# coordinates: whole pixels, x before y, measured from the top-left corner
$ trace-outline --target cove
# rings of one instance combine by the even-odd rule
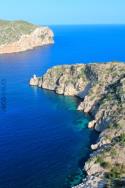
[[[50,92],[39,89],[28,87],[26,91],[19,92],[21,96],[15,95],[9,96],[8,99],[13,103],[15,103],[15,107],[5,112],[1,113],[0,124],[0,150],[1,154],[0,159],[0,183],[1,187],[6,188],[9,186],[14,188],[29,187],[48,187],[46,188],[55,187],[69,187],[69,183],[72,183],[71,177],[76,177],[77,172],[77,182],[79,182],[80,168],[80,162],[81,158],[84,158],[83,162],[89,154],[89,147],[93,137],[94,138],[93,132],[86,128],[90,118],[86,116],[83,113],[76,111],[79,100],[76,98],[60,96],[56,95],[54,92]],[[27,91],[30,95],[27,98]]]
[[[0,56],[0,187],[3,188],[53,188],[66,188],[71,185],[80,181],[81,171],[81,169],[90,152],[90,146],[97,137],[96,133],[88,129],[87,127],[90,117],[76,110],[80,99],[73,97],[66,97],[57,95],[53,92],[47,91],[37,88],[33,88],[28,85],[29,80],[34,73],[40,76],[50,67],[61,64],[68,64],[85,62],[117,60],[121,61],[125,54],[123,50],[124,43],[123,36],[125,30],[125,26],[114,27],[116,26],[81,26],[59,27],[55,26],[53,28],[55,35],[55,44],[23,53]]]

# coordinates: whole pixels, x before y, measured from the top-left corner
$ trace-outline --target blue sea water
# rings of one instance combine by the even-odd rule
[[[79,178],[83,176],[80,169],[90,153],[90,144],[96,140],[97,134],[93,131],[87,129],[87,125],[91,118],[81,112],[75,111],[80,101],[76,97],[66,97],[57,95],[53,92],[31,87],[28,84],[29,79],[34,73],[40,76],[50,67],[56,65],[63,64],[99,62],[114,61],[125,61],[125,26],[118,25],[110,26],[106,25],[96,26],[86,26],[51,26],[55,34],[55,44],[43,47],[37,48],[33,50],[18,54],[2,55],[0,57],[0,188],[66,188],[73,181],[78,182]]]

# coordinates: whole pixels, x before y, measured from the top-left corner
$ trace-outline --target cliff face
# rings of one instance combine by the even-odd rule
[[[32,85],[36,85],[45,89],[53,90],[57,93],[72,96],[78,96],[84,99],[78,107],[78,110],[84,111],[86,113],[91,113],[95,120],[89,125],[93,125],[97,131],[102,131],[107,126],[114,121],[120,120],[123,113],[123,110],[125,107],[125,63],[108,63],[106,64],[94,64],[82,65],[84,64],[75,65],[69,66],[71,65],[58,66],[48,70],[44,76],[40,78],[31,79],[30,84]]]
[[[0,54],[9,53],[20,52],[35,48],[36,47],[54,43],[53,38],[54,34],[53,33],[48,27],[42,27],[38,26],[22,21],[0,21],[0,33],[1,31],[0,40]]]
[[[124,117],[125,113],[125,63],[115,63],[99,64],[89,64],[85,65],[81,64],[77,65],[67,65],[54,67],[48,70],[46,74],[38,78],[35,75],[30,81],[30,85],[33,85],[47,89],[52,90],[59,94],[69,95],[74,96],[78,96],[82,98],[82,102],[78,107],[78,109],[86,113],[90,113],[93,117],[93,121],[88,124],[89,128],[94,128],[101,133],[97,143],[90,148],[95,151],[92,153],[88,162],[86,162],[85,169],[87,173],[87,177],[86,178],[81,185],[76,186],[78,187],[87,188],[108,187],[112,187],[117,184],[123,183],[125,175],[125,156],[124,158],[125,150],[125,121]]]

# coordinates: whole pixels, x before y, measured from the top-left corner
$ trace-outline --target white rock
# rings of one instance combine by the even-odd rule
[[[96,150],[98,148],[98,144],[92,144],[91,147],[92,150]]]
[[[28,83],[32,86],[37,86],[39,83],[39,79],[35,76],[37,75],[32,75],[34,76],[30,79],[30,83]]]
[[[94,120],[90,122],[89,121],[88,128],[94,128],[95,124],[96,124],[96,120]]]

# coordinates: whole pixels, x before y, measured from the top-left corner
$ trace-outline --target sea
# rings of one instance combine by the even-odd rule
[[[84,25],[58,26],[50,26],[54,33],[54,44],[38,48],[25,52],[14,54],[0,55],[0,188],[69,188],[81,182],[81,181],[86,175],[83,169],[85,161],[88,159],[91,152],[90,145],[96,142],[98,135],[94,130],[90,130],[87,128],[88,124],[91,120],[90,116],[81,112],[77,111],[77,108],[81,101],[81,100],[75,97],[70,97],[56,94],[52,91],[50,91],[39,88],[29,86],[29,81],[33,74],[41,77],[47,70],[47,69],[53,66],[65,64],[92,63],[97,63],[115,61],[125,61],[125,25]]]

